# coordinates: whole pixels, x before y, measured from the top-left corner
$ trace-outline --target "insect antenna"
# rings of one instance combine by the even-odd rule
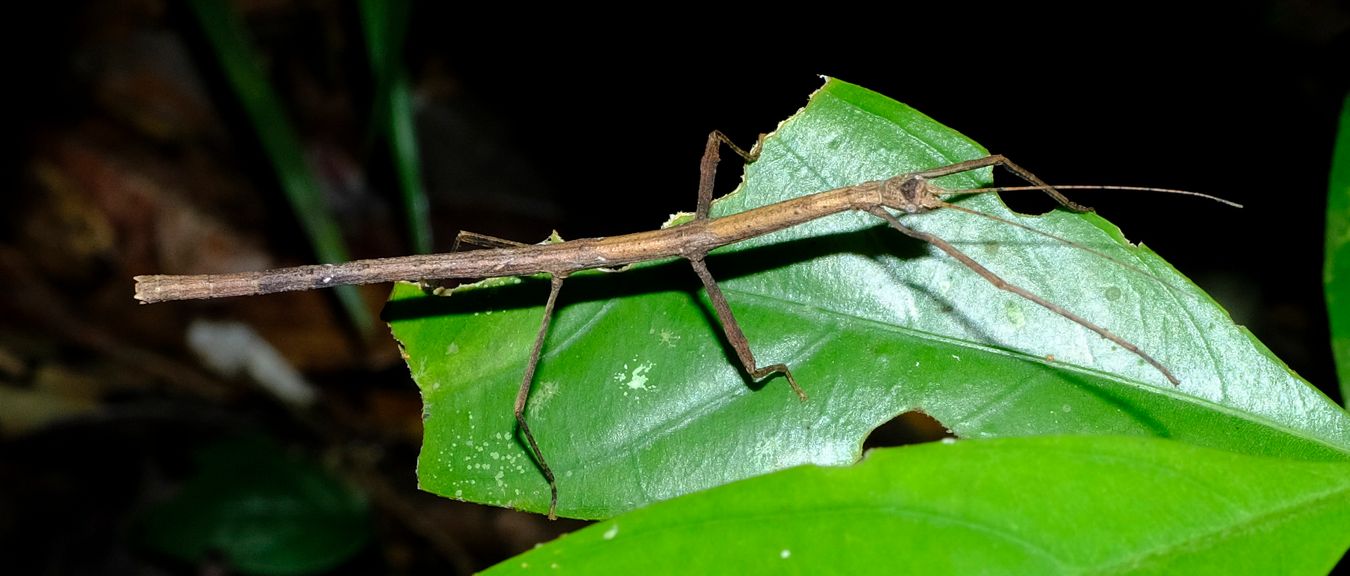
[[[1186,292],[1149,271],[1093,248],[1088,247],[1068,239],[1009,219],[975,210],[943,201],[943,207],[988,219],[1024,230],[1107,260],[1135,273],[1146,276],[1177,293],[1186,294]],[[1237,208],[1243,208],[1243,205],[1217,196],[1186,190],[1154,187],[1107,185],[1053,185],[1055,190],[1110,190],[1151,192],[1191,196],[1213,201]],[[951,196],[1018,191],[1044,191],[1049,186],[1029,185],[1019,186],[1007,186],[944,190],[936,195],[943,196]]]
[[[1154,192],[1197,197],[1213,201],[1237,208],[1243,208],[1243,205],[1217,196],[1187,190],[1153,187],[1106,185],[1054,185],[1052,189],[1061,190],[1106,190]],[[1047,186],[1007,186],[1003,187],[989,187],[946,191],[941,195],[957,195],[991,193],[1015,191],[1027,191],[1038,190],[1042,191],[1051,187]]]

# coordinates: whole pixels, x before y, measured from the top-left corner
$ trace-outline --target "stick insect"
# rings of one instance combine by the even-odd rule
[[[747,151],[738,147],[716,130],[709,135],[700,166],[697,206],[691,221],[674,227],[606,238],[590,238],[540,245],[527,245],[466,232],[457,239],[490,246],[483,250],[355,261],[341,264],[312,265],[248,273],[186,276],[152,275],[136,277],[135,297],[143,303],[251,295],[413,279],[484,278],[544,273],[551,277],[550,290],[513,406],[516,425],[550,487],[549,518],[556,518],[558,491],[555,477],[530,428],[526,409],[540,356],[560,290],[569,275],[588,268],[620,271],[629,264],[678,256],[688,261],[706,290],[723,333],[745,372],[757,382],[781,374],[800,401],[808,396],[785,363],[760,364],[725,297],[704,259],[714,249],[842,212],[859,211],[873,215],[898,232],[933,245],[998,288],[1032,302],[1091,331],[1147,362],[1175,386],[1180,380],[1162,363],[1133,343],[1055,303],[1007,281],[941,237],[907,226],[897,217],[942,209],[956,210],[1018,227],[1097,255],[1144,274],[1149,273],[1097,251],[1019,223],[952,204],[943,197],[976,193],[1038,189],[1069,210],[1080,212],[1091,210],[1066,198],[1059,189],[1100,188],[1158,191],[1198,196],[1237,206],[1225,200],[1193,192],[1152,188],[1111,186],[1052,186],[999,154],[820,192],[716,218],[710,215],[716,171],[724,145],[750,163],[756,159],[763,139]],[[998,165],[1031,185],[949,190],[931,181],[941,177]]]

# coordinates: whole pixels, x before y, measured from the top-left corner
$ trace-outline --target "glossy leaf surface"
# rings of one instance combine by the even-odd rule
[[[906,224],[944,237],[1008,280],[1088,318],[1151,353],[1182,380],[1177,389],[1137,356],[1015,295],[1001,291],[954,260],[885,227],[870,214],[840,214],[722,249],[708,258],[760,362],[789,364],[811,400],[799,403],[780,377],[756,384],[743,375],[717,325],[698,282],[685,262],[652,263],[620,274],[579,275],[567,281],[535,381],[527,416],[558,479],[562,516],[605,518],[649,503],[798,464],[847,464],[859,458],[861,442],[874,427],[903,412],[922,409],[962,437],[981,438],[1051,434],[1153,435],[1245,453],[1303,459],[1340,460],[1350,454],[1350,421],[1345,412],[1291,372],[1213,302],[1152,252],[1126,243],[1116,228],[1095,215],[1062,212],[1026,217],[1012,214],[992,194],[956,200],[962,206],[1013,219],[1113,257],[1114,261],[996,221],[948,210],[903,217]],[[398,286],[385,312],[425,398],[426,434],[418,472],[423,488],[450,497],[538,511],[548,508],[548,487],[516,432],[511,407],[539,321],[548,282],[536,279],[498,279],[435,298],[410,285]],[[801,195],[987,155],[981,147],[904,105],[833,79],[765,141],[760,159],[747,167],[744,185],[714,206],[714,215],[727,214]],[[948,188],[975,187],[989,182],[988,171],[943,178]]]
[[[707,573],[744,574],[1326,574],[1350,543],[1350,463],[1294,462],[1240,455],[1157,439],[1101,436],[1022,438],[920,445],[871,452],[861,464],[842,468],[800,467],[716,488],[606,520],[500,564],[487,574]]]

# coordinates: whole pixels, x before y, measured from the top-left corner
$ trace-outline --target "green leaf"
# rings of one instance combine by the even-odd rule
[[[992,194],[959,200],[960,204],[1059,235],[1128,263],[1139,271],[999,222],[949,210],[901,218],[910,225],[944,237],[1005,278],[1104,326],[1157,358],[1182,380],[1178,389],[1136,355],[989,283],[951,258],[884,227],[869,214],[840,214],[729,247],[708,258],[760,363],[786,362],[811,398],[799,403],[780,376],[757,384],[746,378],[722,336],[699,284],[684,262],[653,263],[621,274],[579,275],[567,280],[535,380],[526,416],[558,479],[560,515],[606,518],[649,503],[798,464],[848,464],[860,458],[862,441],[873,428],[906,411],[923,410],[962,437],[981,438],[1046,434],[1116,434],[1163,437],[1256,455],[1345,460],[1350,452],[1350,417],[1291,371],[1199,290],[1149,250],[1128,244],[1115,227],[1093,214],[1014,215]],[[548,486],[516,432],[511,407],[539,321],[548,282],[537,279],[497,279],[434,298],[409,285],[397,287],[385,311],[425,400],[425,438],[418,471],[423,488],[450,497],[538,511],[548,506]],[[981,147],[906,106],[833,79],[768,138],[739,191],[717,202],[713,214],[723,215],[801,195],[987,155]],[[989,171],[943,178],[948,187],[973,187],[989,181]]]
[[[193,563],[205,562],[211,553],[220,553],[232,568],[247,574],[277,575],[318,573],[342,564],[364,546],[369,535],[366,501],[318,467],[287,456],[272,442],[260,437],[238,437],[209,445],[198,452],[198,473],[171,499],[150,510],[141,527],[142,542],[163,553]]]
[[[1324,283],[1332,336],[1332,348],[1338,369],[1338,375],[1343,403],[1350,407],[1350,94],[1346,95],[1342,108],[1340,122],[1331,168],[1327,209],[1326,258],[1324,273]]]
[[[765,573],[784,574],[958,574],[991,573],[1326,574],[1350,543],[1350,463],[1295,462],[1239,455],[1164,440],[1116,437],[1042,437],[922,445],[872,451],[860,465],[839,468],[799,467],[679,498],[593,525],[498,565],[485,574]]]

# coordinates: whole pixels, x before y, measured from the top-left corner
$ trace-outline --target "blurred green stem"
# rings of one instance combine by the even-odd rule
[[[405,1],[361,0],[360,5],[372,73],[376,83],[372,119],[388,139],[391,156],[399,182],[410,246],[416,253],[430,253],[434,247],[429,214],[429,206],[420,176],[420,156],[415,135],[415,113],[411,90],[402,58],[402,52],[409,16],[409,4]]]
[[[1332,157],[1327,208],[1326,246],[1324,276],[1324,285],[1332,338],[1332,350],[1336,363],[1343,405],[1350,406],[1350,92],[1343,101],[1336,141]]]
[[[277,171],[279,182],[318,259],[323,263],[342,262],[350,259],[338,227],[331,217],[317,181],[305,161],[302,145],[287,115],[261,67],[242,22],[229,4],[221,0],[193,0],[189,4],[219,59],[228,80],[253,125],[266,154]],[[374,322],[355,287],[337,287],[337,295],[352,323],[363,336],[371,335]]]

